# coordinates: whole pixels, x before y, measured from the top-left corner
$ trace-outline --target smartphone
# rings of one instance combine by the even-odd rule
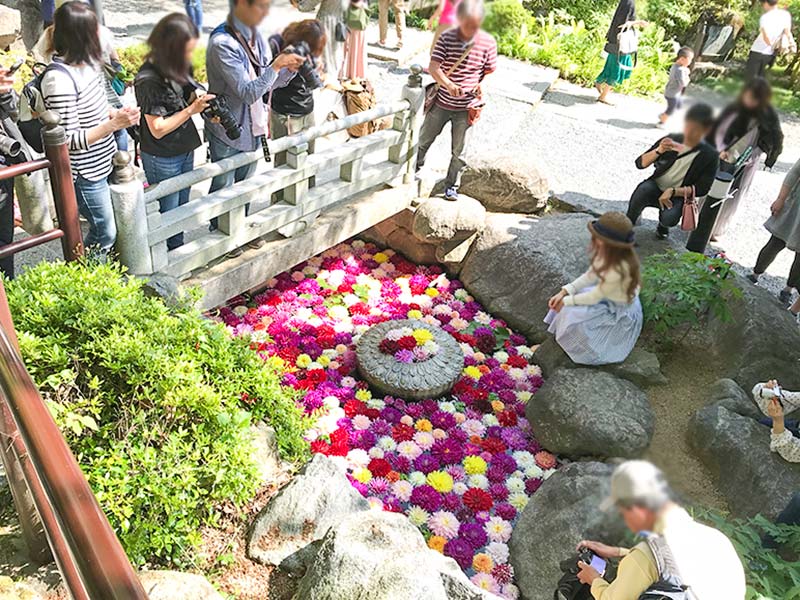
[[[602,576],[604,575],[607,566],[607,562],[603,559],[598,556],[594,555],[589,565],[598,572]]]
[[[10,76],[14,74],[25,62],[23,58],[19,58],[8,68],[6,72],[6,76]]]

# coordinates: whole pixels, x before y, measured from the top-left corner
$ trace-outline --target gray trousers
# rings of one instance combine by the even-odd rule
[[[450,122],[452,126],[451,157],[445,183],[446,188],[453,187],[457,189],[461,181],[461,177],[466,166],[465,158],[467,137],[471,126],[468,122],[468,110],[455,111],[445,109],[435,104],[426,115],[421,129],[417,163],[418,170],[424,165],[426,155],[430,147],[442,131],[445,125]]]

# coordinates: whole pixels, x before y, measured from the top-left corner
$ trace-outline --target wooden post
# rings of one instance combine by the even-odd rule
[[[67,146],[65,130],[60,126],[61,116],[53,111],[47,111],[40,116],[44,125],[43,136],[45,154],[51,165],[49,171],[54,200],[59,226],[64,233],[62,240],[62,248],[65,260],[69,261],[78,259],[83,256],[84,251],[77,203],[71,169],[69,151]]]

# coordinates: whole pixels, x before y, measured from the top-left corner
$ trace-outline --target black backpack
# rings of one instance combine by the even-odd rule
[[[34,63],[33,70],[34,76],[32,80],[25,84],[22,90],[22,101],[27,104],[28,112],[32,118],[24,120],[20,119],[18,127],[28,145],[38,153],[44,153],[43,143],[41,133],[43,126],[39,118],[34,115],[43,113],[46,109],[43,98],[41,86],[43,77],[50,71],[57,70],[66,74],[72,82],[77,96],[78,92],[77,85],[68,68],[59,62],[54,61],[47,65],[40,63]]]

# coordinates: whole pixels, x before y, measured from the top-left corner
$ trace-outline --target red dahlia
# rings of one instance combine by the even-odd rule
[[[484,451],[488,452],[492,454],[496,454],[505,452],[507,448],[500,438],[490,437],[483,440],[480,444]]]
[[[507,362],[511,367],[520,368],[526,368],[528,365],[528,361],[521,356],[517,355],[513,355],[508,358]]]
[[[379,344],[379,349],[381,353],[394,355],[399,349],[398,342],[388,339],[383,339]]]
[[[343,407],[345,414],[348,418],[352,418],[357,415],[362,413],[366,405],[360,401],[355,399],[351,399],[346,402]]]
[[[331,433],[329,437],[332,445],[346,445],[348,440],[348,434],[346,430],[339,428]]]
[[[405,336],[400,338],[397,342],[399,349],[409,350],[413,350],[417,344],[416,339],[412,336]]]
[[[498,414],[497,417],[500,425],[508,427],[512,427],[517,425],[518,419],[516,412],[512,410],[507,409]]]
[[[384,459],[376,459],[371,460],[368,465],[368,469],[374,477],[384,477],[391,471],[391,467],[388,462]]]
[[[491,495],[487,492],[479,488],[469,488],[463,495],[463,504],[475,512],[488,511],[493,505],[493,501]]]
[[[392,437],[395,442],[399,443],[405,441],[410,441],[413,437],[415,433],[414,428],[404,423],[399,423],[394,425],[392,429]]]
[[[323,440],[317,440],[311,442],[310,446],[312,453],[317,453],[325,455],[329,455],[331,450],[331,446]]]

